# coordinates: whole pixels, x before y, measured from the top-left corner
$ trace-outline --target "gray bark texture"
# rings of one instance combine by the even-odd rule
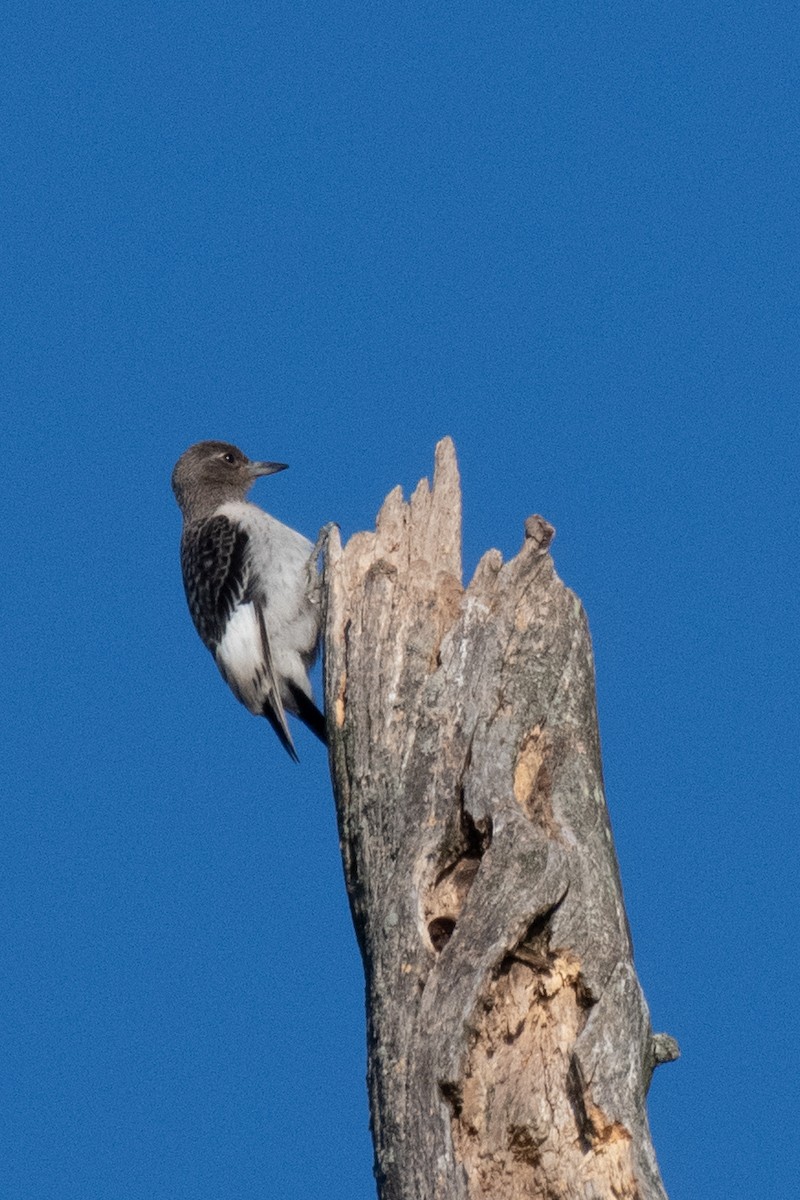
[[[673,1039],[651,1032],[648,1010],[637,979],[603,789],[591,644],[582,605],[556,576],[548,549],[554,530],[540,516],[527,519],[523,548],[508,564],[492,549],[484,555],[468,588],[461,586],[461,486],[450,439],[438,444],[433,490],[424,479],[406,504],[398,487],[385,499],[374,533],[357,533],[344,548],[333,529],[323,570],[327,598],[325,684],[331,759],[347,888],[366,973],[369,1094],[380,1200],[520,1200],[524,1198],[665,1200],[650,1137],[644,1100],[654,1065],[678,1055]]]

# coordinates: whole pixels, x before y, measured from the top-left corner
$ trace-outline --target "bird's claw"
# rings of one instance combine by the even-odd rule
[[[313,549],[307,564],[307,593],[314,603],[320,604],[322,588],[322,578],[317,565],[320,554],[324,555],[327,551],[327,545],[331,532],[338,527],[335,522],[328,522],[320,529]]]

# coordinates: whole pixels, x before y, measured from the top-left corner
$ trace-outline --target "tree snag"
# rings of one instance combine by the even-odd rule
[[[677,1056],[674,1040],[651,1032],[648,1010],[637,979],[602,784],[591,645],[582,605],[556,576],[548,549],[554,530],[541,517],[529,517],[520,554],[504,565],[498,551],[487,551],[466,590],[461,583],[461,496],[454,446],[447,438],[437,446],[433,490],[423,479],[407,504],[396,488],[382,506],[375,533],[358,533],[343,547],[333,529],[324,566],[327,598],[325,684],[332,766],[346,881],[366,974],[369,1090],[380,1200],[521,1200],[529,1198],[651,1200],[665,1197],[649,1134],[644,1098],[655,1064]]]

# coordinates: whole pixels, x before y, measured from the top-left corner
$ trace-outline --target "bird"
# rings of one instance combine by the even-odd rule
[[[320,610],[315,594],[317,548],[307,539],[245,498],[256,479],[285,470],[287,463],[251,460],[233,444],[211,440],[195,443],[179,457],[172,474],[172,487],[183,517],[180,553],[184,588],[193,624],[235,697],[252,713],[266,718],[293,761],[299,761],[287,720],[287,711],[300,719],[323,743],[327,743],[324,716],[315,703],[308,673],[316,658],[320,633]]]

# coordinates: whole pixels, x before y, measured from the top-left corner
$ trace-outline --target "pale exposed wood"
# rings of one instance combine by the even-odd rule
[[[423,479],[407,505],[398,488],[387,497],[374,532],[356,534],[343,549],[334,530],[327,553],[326,701],[345,874],[367,979],[369,1089],[380,1200],[513,1200],[569,1197],[656,1200],[665,1196],[650,1141],[644,1098],[654,1064],[678,1053],[669,1037],[654,1039],[637,979],[603,791],[589,634],[581,604],[555,575],[548,549],[554,530],[538,516],[527,519],[522,551],[505,565],[497,551],[485,553],[467,590],[461,586],[461,496],[454,447],[448,439],[438,445],[433,490]]]

